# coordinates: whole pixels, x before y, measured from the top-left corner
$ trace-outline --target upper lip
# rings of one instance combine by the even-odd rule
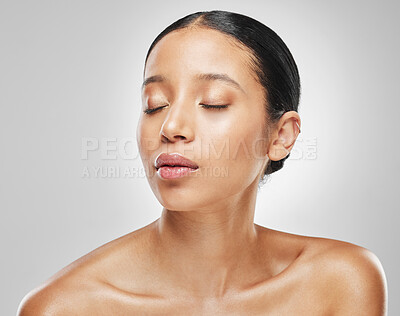
[[[171,166],[182,166],[191,168],[196,169],[199,167],[196,163],[181,155],[177,153],[168,154],[164,153],[161,153],[157,158],[155,161],[155,166],[157,170],[161,167],[166,165]]]

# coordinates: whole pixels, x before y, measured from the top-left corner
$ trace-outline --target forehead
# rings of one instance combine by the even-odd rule
[[[245,86],[256,79],[252,64],[252,55],[249,49],[232,37],[216,30],[202,27],[192,27],[173,31],[165,36],[155,45],[148,58],[145,69],[145,78],[156,75],[175,76],[182,78],[194,77],[200,73],[223,73],[228,75],[239,81]]]

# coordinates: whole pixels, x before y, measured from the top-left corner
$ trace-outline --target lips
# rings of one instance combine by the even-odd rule
[[[170,154],[162,153],[157,158],[155,162],[155,167],[157,170],[161,167],[165,166],[178,167],[186,167],[194,169],[198,169],[199,167],[196,163],[181,155],[177,153]]]

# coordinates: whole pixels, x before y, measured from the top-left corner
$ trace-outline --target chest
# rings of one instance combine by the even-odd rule
[[[128,295],[120,293],[114,293],[105,299],[94,302],[93,308],[90,312],[97,315],[195,315],[272,315],[299,315],[297,316],[305,315],[309,316],[316,315],[332,315],[324,304],[312,290],[303,288],[296,288],[286,288],[285,291],[270,289],[266,291],[257,291],[243,295],[232,296],[221,299],[212,298],[202,299],[196,299],[188,297],[171,296],[165,295],[159,297],[155,296]]]

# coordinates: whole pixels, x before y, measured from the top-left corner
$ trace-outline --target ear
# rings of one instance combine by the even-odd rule
[[[270,136],[270,140],[269,144],[268,155],[269,159],[274,161],[278,161],[286,157],[290,152],[300,132],[301,121],[299,115],[296,111],[289,111],[284,113],[277,123]]]

